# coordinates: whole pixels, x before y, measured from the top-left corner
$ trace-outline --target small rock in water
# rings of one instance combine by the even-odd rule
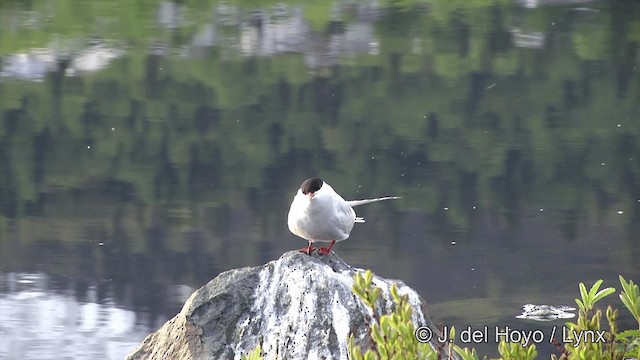
[[[538,305],[531,304],[524,304],[523,307],[523,313],[515,318],[524,319],[529,319],[539,321],[550,321],[558,319],[566,319],[575,317],[575,314],[571,312],[576,310],[575,308],[567,306]]]

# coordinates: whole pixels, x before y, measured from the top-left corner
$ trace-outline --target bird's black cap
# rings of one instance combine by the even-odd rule
[[[309,193],[314,193],[319,190],[322,186],[324,181],[319,178],[315,177],[307,179],[303,182],[300,188],[303,194],[307,195]]]

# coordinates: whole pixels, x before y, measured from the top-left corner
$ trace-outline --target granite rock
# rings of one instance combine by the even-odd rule
[[[126,359],[239,359],[260,344],[264,352],[264,359],[347,359],[347,341],[350,334],[355,334],[357,344],[365,347],[369,346],[368,325],[371,320],[371,311],[352,292],[355,272],[363,270],[352,267],[333,253],[326,256],[320,256],[316,253],[310,256],[296,251],[291,251],[284,254],[278,259],[262,266],[242,268],[224,272],[193,293],[183,306],[182,311],[141,343]],[[388,313],[394,309],[390,291],[391,284],[397,284],[400,295],[407,294],[413,310],[413,321],[415,326],[429,326],[437,336],[437,331],[429,319],[424,300],[412,289],[400,281],[390,280],[375,276],[373,282],[382,289],[379,301],[383,312]]]

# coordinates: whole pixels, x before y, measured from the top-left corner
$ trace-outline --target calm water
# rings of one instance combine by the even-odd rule
[[[190,293],[224,270],[263,264],[307,243],[287,232],[286,212],[297,187],[307,176],[320,175],[347,199],[399,194],[402,200],[365,206],[357,210],[368,222],[356,226],[349,240],[335,246],[336,253],[354,266],[373,269],[380,276],[401,279],[419,291],[431,307],[432,320],[460,328],[490,326],[545,330],[563,322],[539,324],[514,318],[525,304],[573,305],[578,283],[599,280],[619,289],[618,274],[640,281],[640,4],[631,1],[593,2],[544,0],[479,2],[458,6],[446,1],[279,3],[256,9],[254,2],[181,1],[177,3],[150,0],[134,2],[58,0],[33,2],[3,1],[0,5],[0,359],[120,359],[148,334],[177,313]],[[483,353],[496,354],[495,344],[476,345]],[[630,314],[621,309],[622,324],[630,324]],[[547,355],[553,348],[543,343],[538,350]],[[622,307],[613,295],[608,303]]]

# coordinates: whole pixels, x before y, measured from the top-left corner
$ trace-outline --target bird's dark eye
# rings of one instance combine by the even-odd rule
[[[310,178],[304,181],[301,186],[300,188],[303,194],[314,193],[319,190],[322,186],[324,181],[319,178],[315,177],[314,178]]]

